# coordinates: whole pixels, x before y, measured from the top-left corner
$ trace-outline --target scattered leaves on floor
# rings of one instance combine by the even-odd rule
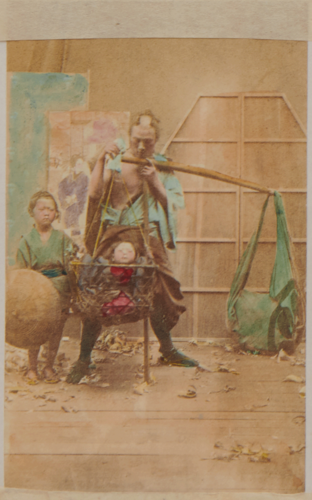
[[[80,385],[84,384],[88,385],[91,384],[91,380],[90,376],[86,375],[85,376],[81,378],[81,380],[77,383]]]
[[[224,347],[224,350],[227,352],[233,352],[233,346],[232,346],[228,344],[227,343]]]
[[[9,390],[10,393],[26,392],[30,392],[29,389],[22,387],[18,387],[18,386],[16,387],[10,387]]]
[[[102,351],[107,351],[114,354],[123,354],[127,356],[131,356],[137,353],[143,353],[143,349],[144,343],[142,338],[139,338],[135,341],[129,341],[123,331],[116,329],[106,329],[101,335],[98,339],[95,345],[94,349]]]
[[[185,393],[185,391],[181,391],[178,393],[178,397],[189,398],[195,398],[197,395],[196,387],[192,385],[190,385],[187,390]]]
[[[299,394],[301,398],[305,398],[306,396],[306,386],[305,386],[301,388],[299,392]]]
[[[78,413],[79,410],[76,409],[71,407],[69,408],[65,406],[61,406],[61,409],[66,413]]]
[[[134,388],[133,390],[134,394],[141,395],[142,395],[149,392],[148,390],[148,386],[147,382],[143,382],[140,384],[134,384]]]
[[[231,448],[230,452],[234,454],[237,459],[241,456],[247,456],[250,462],[269,462],[271,461],[268,450],[263,449],[261,445],[257,443],[250,446],[238,444]]]
[[[101,375],[94,373],[91,375],[86,375],[80,380],[78,384],[83,384],[91,386],[105,388],[105,387],[109,387],[110,384],[105,382],[102,382],[101,379]]]
[[[224,344],[216,341],[207,339],[205,342],[205,345],[211,347],[224,347]]]
[[[196,367],[195,374],[201,372],[205,372],[212,373],[212,370],[206,366],[201,364]]]
[[[97,357],[93,357],[92,355],[92,362],[96,364],[99,364],[107,362],[107,358]]]
[[[215,448],[223,448],[223,445],[221,441],[217,441],[214,445]]]
[[[305,382],[305,379],[299,376],[291,374],[292,375],[288,375],[283,381],[284,382],[288,382],[301,383]]]
[[[215,453],[212,455],[212,459],[215,460],[226,461],[230,461],[236,459],[237,459],[237,455],[235,453],[227,452],[218,452],[220,453]]]
[[[228,393],[228,392],[236,390],[236,387],[226,385],[224,389],[224,392]]]
[[[266,407],[269,405],[267,404],[251,404],[253,405],[248,405],[244,407],[247,411],[253,411],[257,409]]]
[[[96,387],[105,388],[109,387],[110,385],[109,383],[105,382],[101,382],[94,384]]]
[[[17,348],[8,344],[5,344],[5,370],[7,373],[16,372],[20,372],[26,370],[28,361],[27,356],[27,350]]]
[[[305,445],[301,445],[303,444],[296,446],[295,447],[289,446],[289,451],[290,455],[297,453],[299,453],[305,449]]]
[[[150,373],[149,376],[149,380],[148,385],[152,385],[156,384],[157,380],[153,373]]]
[[[223,389],[216,391],[211,391],[207,394],[211,394],[224,392],[228,393],[228,392],[236,390],[236,387],[226,385]]]
[[[265,453],[263,453],[259,455],[255,455],[248,457],[248,460],[251,462],[262,462],[267,463],[265,462],[270,462],[271,460],[268,455],[268,454],[264,452]]]
[[[231,373],[237,375],[239,375],[239,372],[238,372],[234,369],[227,366],[223,364],[219,364],[213,371],[215,372],[226,373]]]
[[[292,421],[297,425],[301,425],[305,423],[306,419],[305,416],[301,415],[297,415],[299,416],[294,417]]]
[[[301,366],[305,367],[306,365],[306,364],[305,360],[301,359],[295,359],[292,363],[291,361],[291,365],[294,366]]]

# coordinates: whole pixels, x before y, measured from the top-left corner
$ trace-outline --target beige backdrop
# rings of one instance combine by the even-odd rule
[[[305,130],[306,123],[307,47],[306,42],[223,39],[101,39],[97,40],[60,40],[8,42],[8,71],[89,73],[90,82],[89,97],[89,109],[93,111],[130,111],[131,115],[150,107],[160,119],[162,132],[158,147],[160,151],[169,145],[181,120],[189,113],[198,95],[214,96],[230,92],[233,98],[224,98],[226,102],[237,102],[241,93],[251,92],[283,94]],[[227,295],[243,248],[258,223],[262,196],[247,196],[248,229],[243,229],[239,221],[243,218],[240,190],[230,185],[187,176],[181,181],[186,194],[187,209],[180,213],[178,251],[172,259],[177,277],[180,281],[185,295],[187,311],[173,332],[174,337],[227,337],[225,316]],[[301,278],[305,276],[305,193],[306,149],[304,132],[278,130],[281,118],[288,108],[283,99],[276,97],[272,99],[256,99],[251,111],[246,108],[245,136],[250,138],[248,130],[252,125],[252,115],[263,124],[263,130],[252,131],[258,141],[267,136],[266,123],[271,126],[268,137],[285,143],[270,146],[261,143],[244,147],[240,137],[240,108],[230,113],[222,106],[213,105],[207,116],[210,124],[203,140],[234,140],[233,144],[210,145],[209,154],[201,154],[204,144],[171,145],[167,151],[172,158],[178,161],[204,165],[209,168],[265,184],[284,192],[287,213],[293,236],[297,238],[295,251]],[[253,272],[256,278],[250,285],[257,289],[267,289],[274,259],[274,245],[268,241],[259,248]],[[203,232],[200,228],[196,237],[209,239],[209,243],[202,241],[194,244],[196,234],[186,229],[185,224],[200,201],[204,203],[202,210],[209,228]],[[195,109],[185,123],[194,123],[185,136],[192,136],[191,142],[201,137],[199,116]],[[271,223],[270,239],[275,236],[275,215]],[[125,327],[134,335],[138,332],[136,324]],[[286,144],[284,139],[304,141],[302,144]],[[233,120],[232,136],[228,132],[226,122]],[[282,104],[283,108],[276,108],[270,101]],[[194,213],[194,225],[198,224],[198,214]],[[295,121],[289,110],[286,119]],[[219,190],[229,192],[228,196],[218,194]],[[296,179],[291,170],[296,163]],[[258,199],[255,208],[249,201]],[[199,195],[204,186],[207,195]],[[252,158],[244,155],[254,150]],[[293,187],[296,193],[287,194]],[[246,98],[246,105],[254,100]],[[267,278],[265,283],[262,278],[263,272]],[[266,263],[263,267],[258,256]],[[214,219],[218,227],[213,229]]]
[[[186,115],[198,94],[213,95],[228,92],[284,92],[298,114],[302,122],[306,124],[306,44],[299,42],[280,42],[248,40],[102,40],[78,41],[74,40],[69,42],[57,41],[8,43],[8,70],[13,71],[45,71],[84,72],[90,70],[90,110],[108,110],[136,112],[149,106],[162,118],[162,133],[160,149],[164,146],[176,128],[182,117]],[[279,459],[280,465],[287,480],[290,473]],[[214,427],[208,422],[204,432],[210,430],[214,439]],[[259,431],[259,421],[251,420],[251,426]],[[287,421],[285,432],[288,437],[292,435]],[[159,396],[162,402],[169,392],[163,391]],[[220,432],[228,432],[221,419]],[[242,434],[246,433],[246,423],[242,422]],[[183,439],[190,434],[188,430],[180,435]],[[234,399],[240,406],[240,398],[234,394]],[[253,381],[250,372],[246,380]],[[174,421],[170,431],[178,426]],[[122,443],[127,442],[132,430],[128,433],[127,438]],[[225,474],[220,476],[223,480],[227,479]],[[276,392],[272,400],[277,401]],[[273,367],[286,366],[282,363]],[[289,398],[282,398],[288,404]],[[265,417],[265,425],[270,412]],[[139,494],[135,494],[134,498],[139,498]],[[180,398],[173,398],[180,403]],[[213,389],[210,382],[209,391]],[[122,415],[126,413],[122,407]],[[105,409],[110,407],[105,403]],[[28,418],[33,418],[30,412]]]
[[[99,39],[97,40],[82,40],[32,41],[8,42],[8,71],[60,72],[84,73],[90,70],[90,94],[89,109],[105,111],[129,111],[135,113],[146,108],[152,108],[155,114],[161,118],[162,133],[159,144],[159,149],[164,145],[192,104],[198,94],[213,95],[226,92],[273,91],[285,93],[305,125],[306,121],[307,77],[307,42],[255,40],[214,39]]]

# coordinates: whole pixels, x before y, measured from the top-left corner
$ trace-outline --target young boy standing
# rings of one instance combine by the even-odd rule
[[[49,341],[49,347],[47,352],[46,363],[43,373],[45,380],[50,381],[57,381],[53,367],[54,362],[58,349],[63,330],[67,317],[71,295],[67,273],[69,261],[74,257],[78,249],[75,243],[66,235],[62,232],[53,228],[52,223],[59,215],[57,204],[53,196],[48,191],[39,191],[33,195],[30,201],[28,209],[29,214],[34,218],[34,227],[27,235],[22,237],[18,249],[16,259],[18,268],[26,268],[41,272],[45,277],[49,278],[59,293],[61,298],[62,308],[61,318],[57,318],[58,327],[53,336]],[[36,382],[38,377],[37,370],[37,362],[40,346],[29,349],[28,353],[29,361],[29,367],[26,378],[30,381]]]

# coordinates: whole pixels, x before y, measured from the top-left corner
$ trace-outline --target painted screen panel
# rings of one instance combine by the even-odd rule
[[[62,210],[62,218],[55,224],[55,228],[63,230],[79,244],[83,245],[87,205],[87,198],[90,175],[103,144],[109,144],[118,138],[122,138],[127,143],[130,116],[129,112],[95,112],[91,111],[77,112],[49,113],[50,133],[49,151],[50,159],[48,178],[48,190],[54,195]]]
[[[88,102],[88,88],[89,84],[86,75],[78,74],[50,73],[11,73],[9,77],[8,85],[9,91],[9,132],[8,179],[8,197],[7,210],[8,232],[8,263],[11,265],[15,263],[15,253],[20,237],[30,231],[32,223],[27,210],[30,196],[37,191],[47,189],[48,157],[48,139],[49,133],[47,112],[55,110],[61,111],[79,109],[86,109]]]

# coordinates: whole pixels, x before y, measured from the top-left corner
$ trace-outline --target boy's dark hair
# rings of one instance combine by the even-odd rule
[[[60,215],[60,214],[57,203],[55,199],[52,194],[47,191],[41,191],[36,192],[32,197],[31,197],[28,208],[28,213],[32,216],[34,215],[33,212],[34,209],[38,200],[42,198],[49,199],[51,199],[54,203],[56,211],[56,219],[58,219]]]
[[[152,112],[151,110],[144,110],[146,111],[142,112],[135,116],[135,118],[131,120],[129,131],[130,136],[131,134],[132,128],[135,126],[140,124],[140,120],[142,116],[149,116],[151,119],[150,126],[154,128],[155,131],[156,141],[159,139],[160,135],[160,129],[159,125],[160,121]]]

